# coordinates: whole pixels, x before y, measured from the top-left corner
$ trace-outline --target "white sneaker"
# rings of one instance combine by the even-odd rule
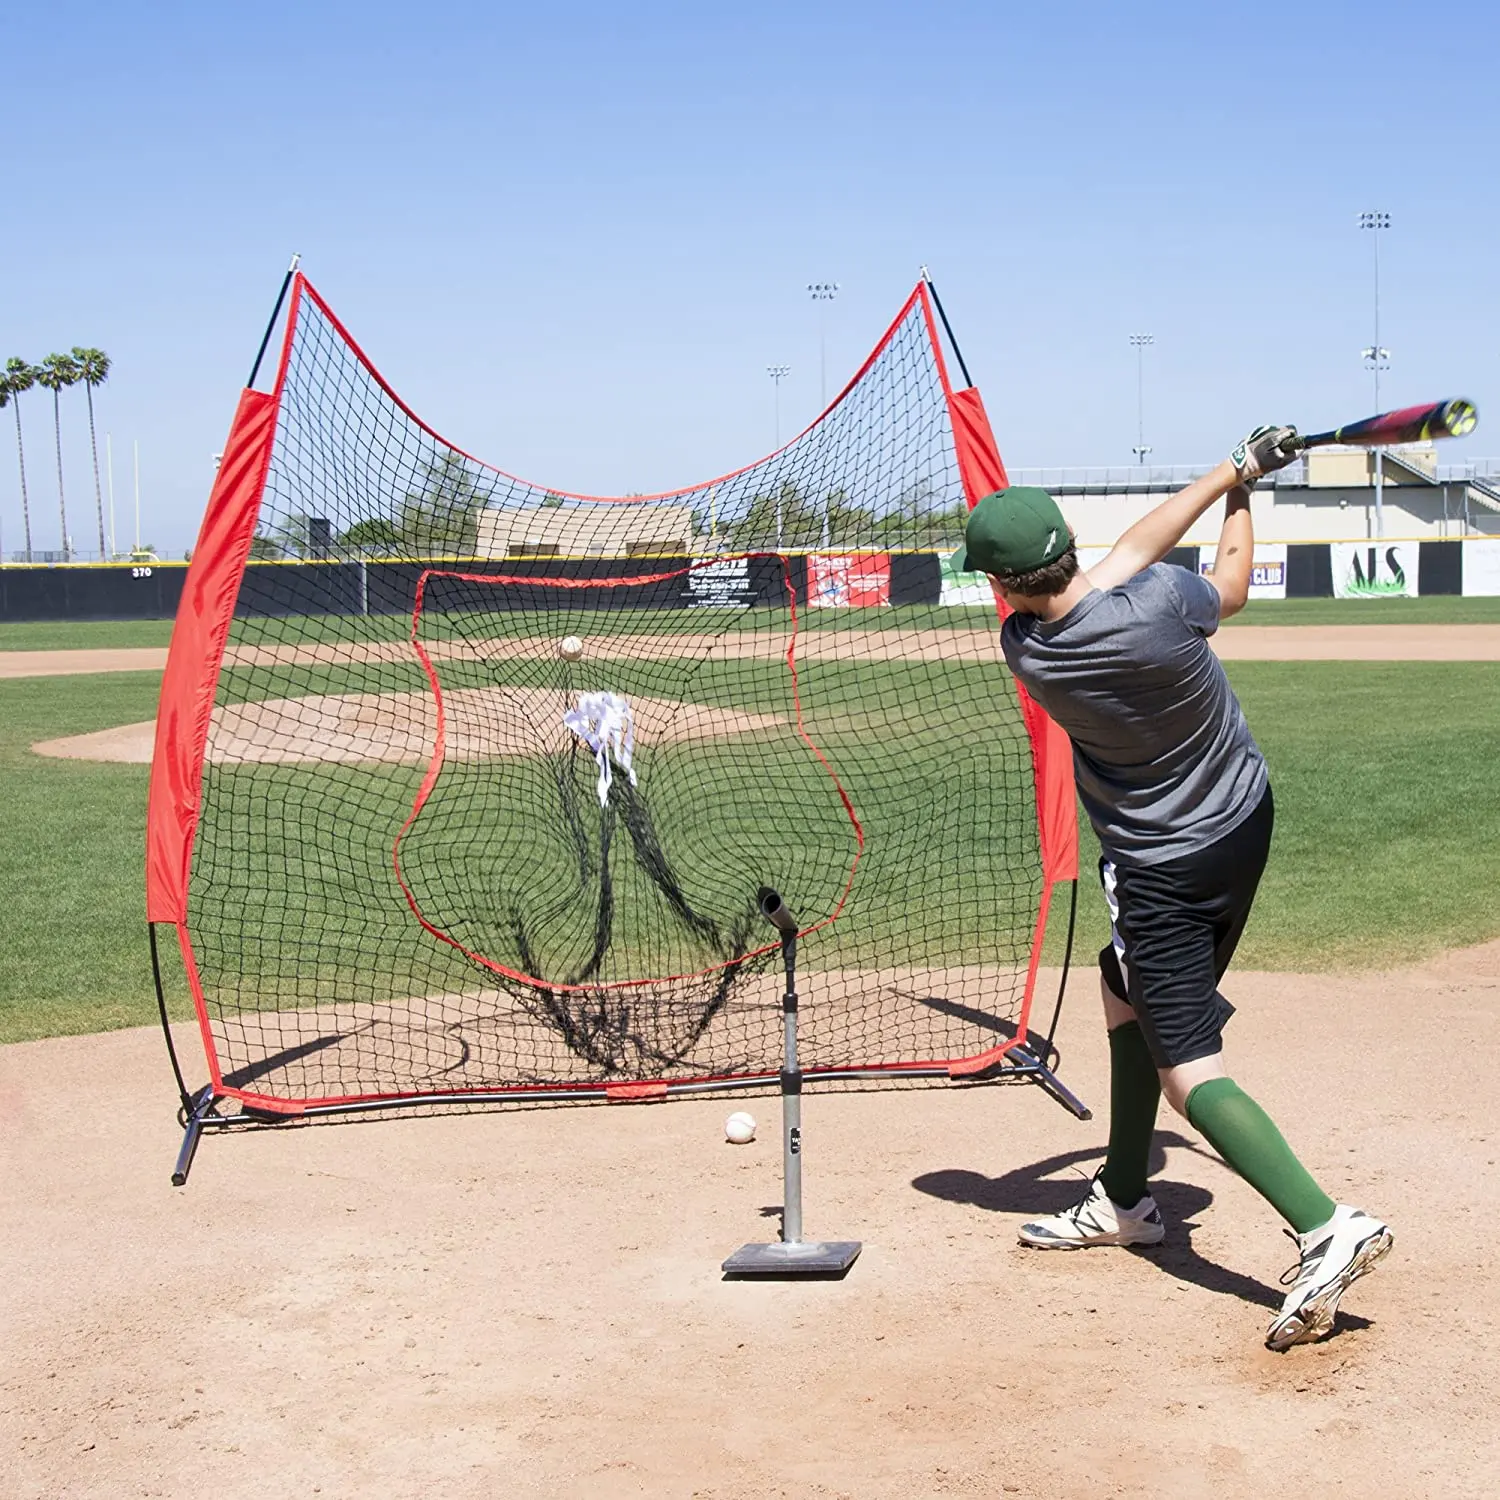
[[[1369,1271],[1391,1250],[1393,1238],[1387,1225],[1354,1207],[1339,1204],[1329,1222],[1300,1236],[1287,1232],[1299,1244],[1299,1263],[1281,1279],[1292,1286],[1266,1335],[1266,1347],[1279,1352],[1299,1343],[1317,1341],[1331,1332],[1339,1300],[1352,1282]]]
[[[1107,1245],[1157,1245],[1164,1239],[1165,1231],[1157,1205],[1148,1195],[1132,1208],[1124,1208],[1112,1201],[1096,1175],[1086,1196],[1072,1208],[1022,1226],[1019,1231],[1020,1243],[1041,1249],[1073,1249]]]

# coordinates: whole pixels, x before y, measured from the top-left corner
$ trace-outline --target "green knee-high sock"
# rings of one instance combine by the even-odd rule
[[[1134,1207],[1146,1193],[1150,1150],[1161,1091],[1158,1074],[1138,1022],[1133,1020],[1109,1031],[1111,1059],[1111,1109],[1108,1151],[1100,1179],[1111,1200],[1123,1207]]]
[[[1337,1206],[1319,1187],[1288,1146],[1277,1127],[1256,1102],[1227,1077],[1203,1082],[1190,1091],[1186,1101],[1187,1117],[1237,1173],[1269,1201],[1298,1233],[1304,1233],[1329,1221]]]

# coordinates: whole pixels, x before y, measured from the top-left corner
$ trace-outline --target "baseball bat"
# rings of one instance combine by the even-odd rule
[[[1335,444],[1344,444],[1373,447],[1431,439],[1466,436],[1475,429],[1478,419],[1477,409],[1473,403],[1460,397],[1444,401],[1415,406],[1372,416],[1329,431],[1299,437],[1299,447],[1306,448]]]

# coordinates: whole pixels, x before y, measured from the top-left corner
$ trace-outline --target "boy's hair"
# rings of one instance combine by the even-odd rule
[[[1050,597],[1063,591],[1080,571],[1076,545],[1070,545],[1064,553],[1049,564],[1019,573],[1003,573],[994,575],[1005,589],[1016,594],[1034,597]]]

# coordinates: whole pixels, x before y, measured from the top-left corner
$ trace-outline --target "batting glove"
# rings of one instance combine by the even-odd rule
[[[1243,483],[1284,467],[1300,456],[1300,443],[1295,427],[1262,425],[1253,431],[1233,449],[1229,457]]]

